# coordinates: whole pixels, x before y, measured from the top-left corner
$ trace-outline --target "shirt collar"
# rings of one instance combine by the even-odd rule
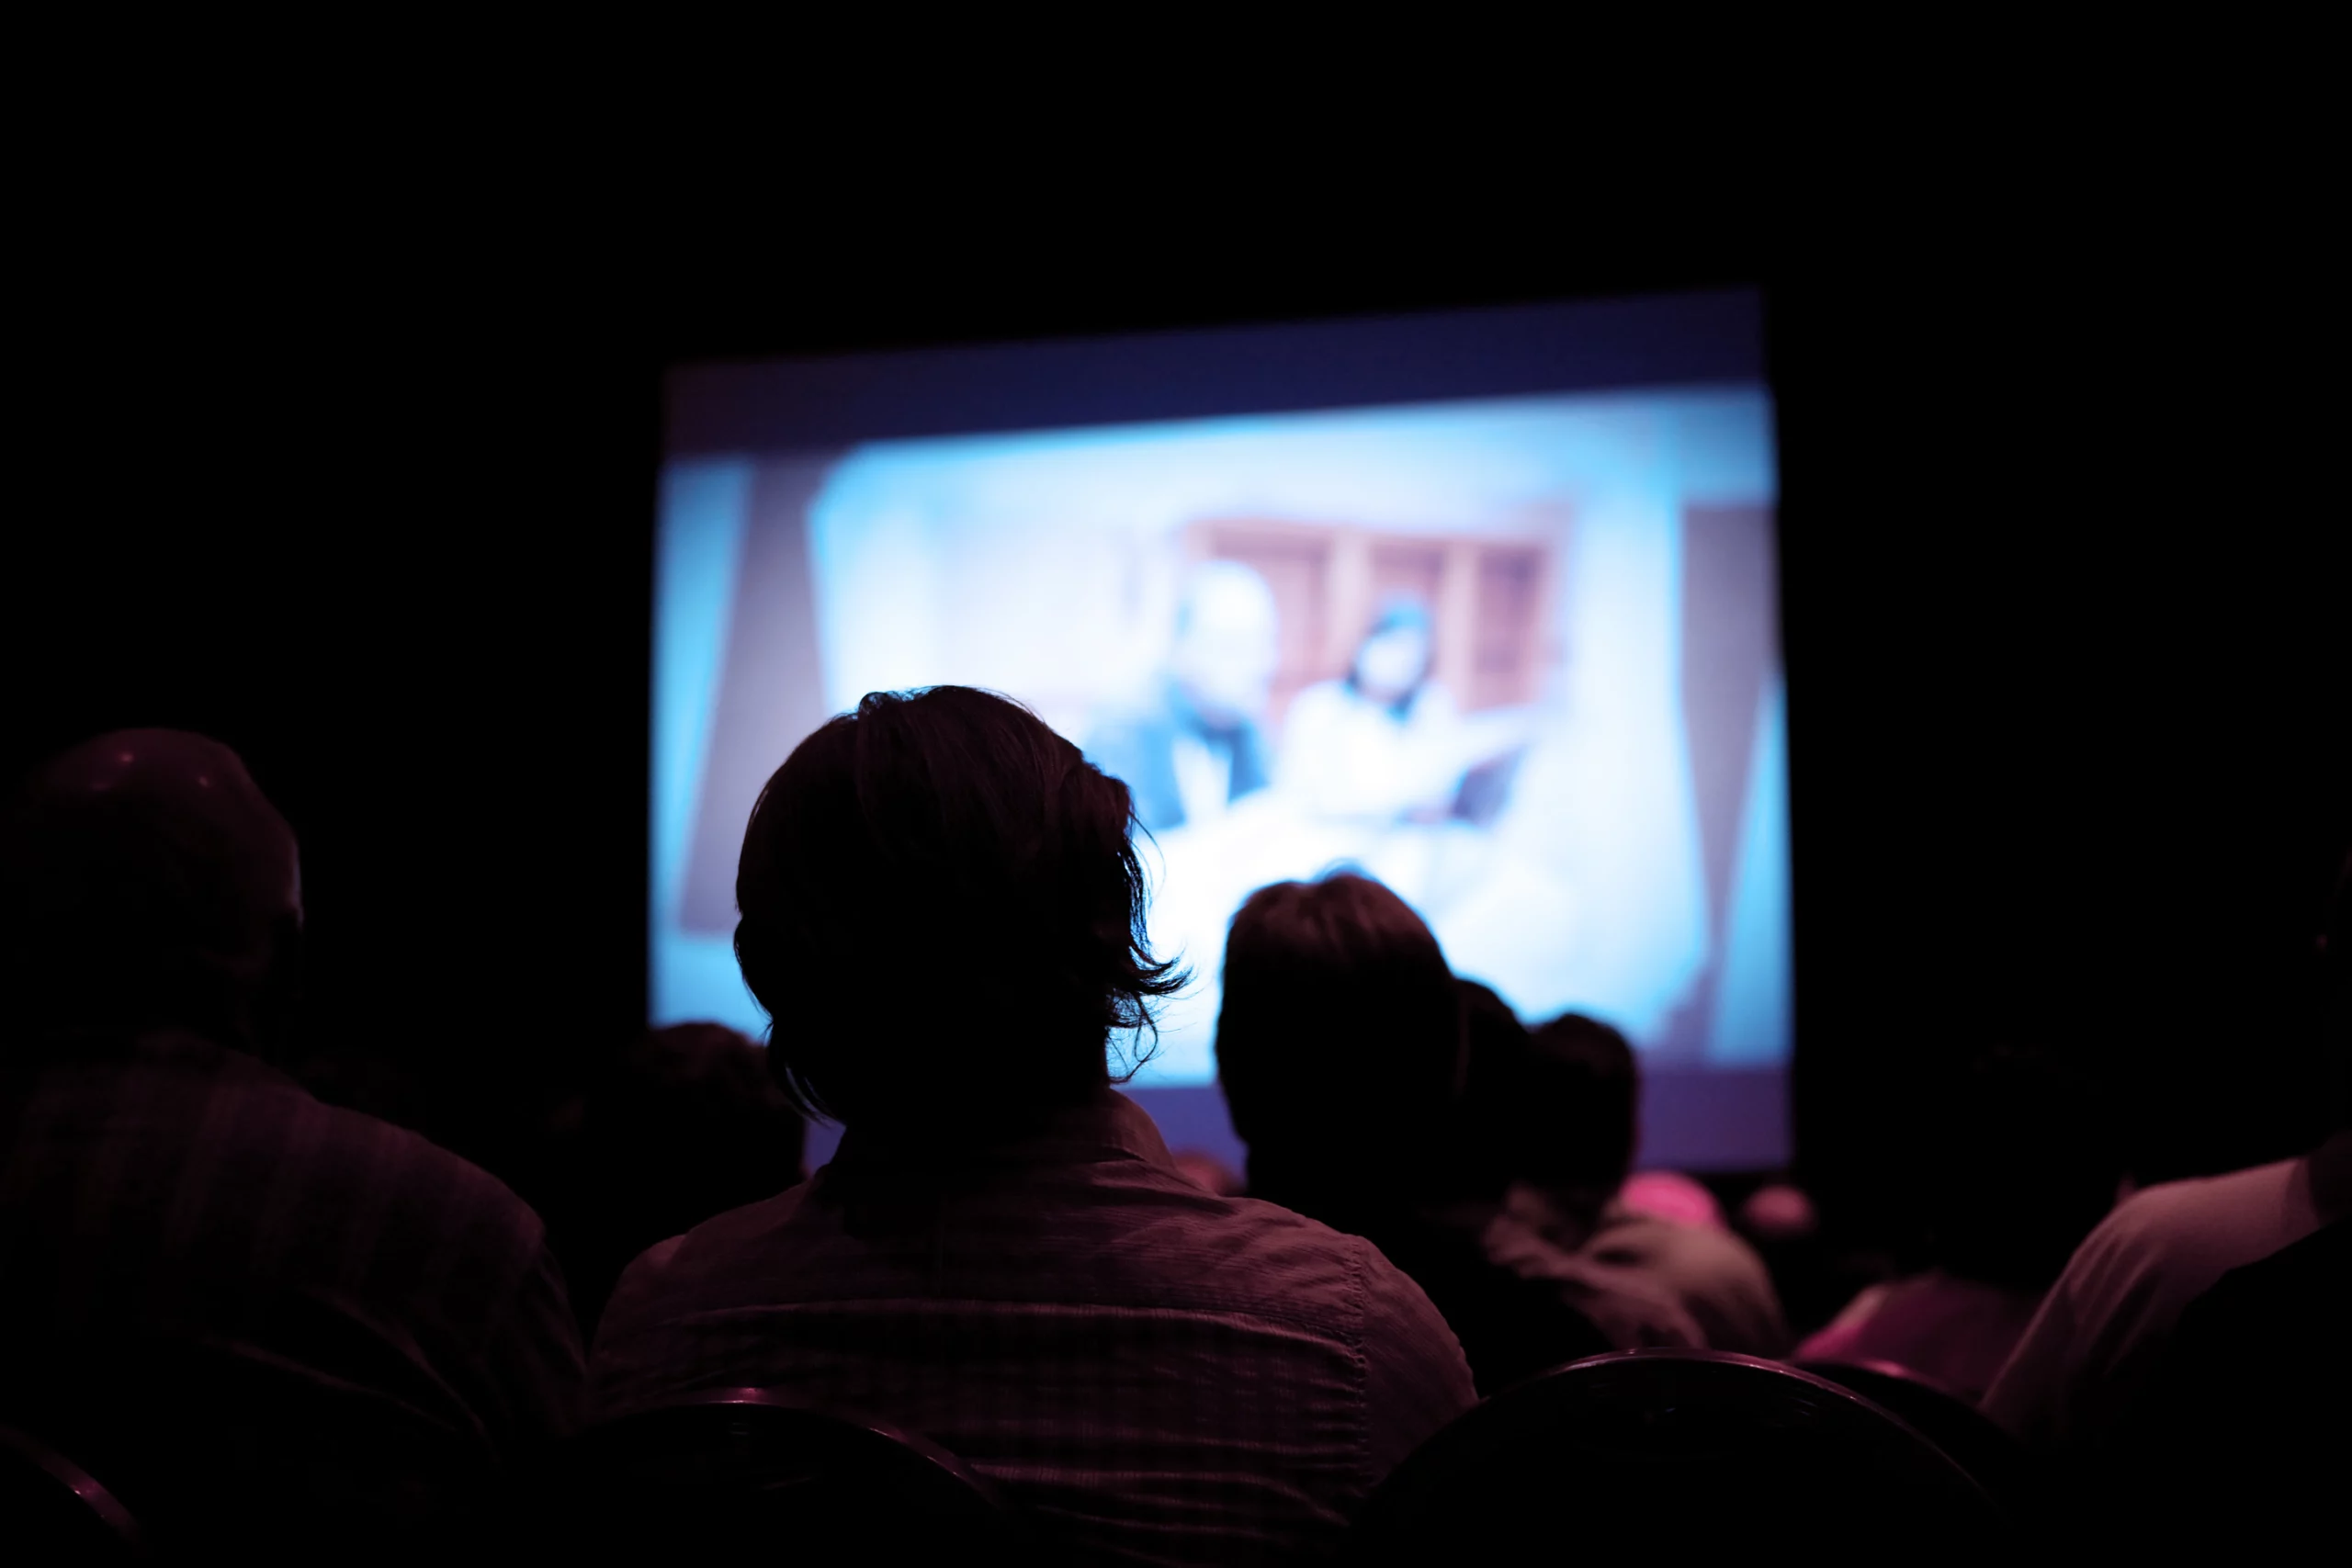
[[[1017,1169],[1132,1160],[1171,1171],[1177,1168],[1154,1122],[1132,1100],[1105,1086],[1081,1104],[1053,1108],[1028,1118],[1025,1124],[1009,1134],[956,1149],[902,1134],[897,1130],[860,1126],[846,1129],[832,1161],[825,1168],[837,1180],[866,1172],[907,1171],[942,1165],[956,1169],[978,1168]]]

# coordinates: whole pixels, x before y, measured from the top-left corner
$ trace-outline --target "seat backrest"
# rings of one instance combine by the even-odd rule
[[[1844,1362],[1825,1360],[1796,1363],[1800,1370],[1838,1384],[1882,1406],[1927,1437],[1964,1470],[2014,1518],[2021,1522],[2039,1512],[2042,1501],[2038,1472],[2026,1447],[1962,1396],[1906,1368],[1885,1361]]]
[[[141,1532],[128,1510],[104,1485],[61,1453],[15,1427],[0,1427],[0,1546],[14,1562],[52,1563],[95,1563],[139,1561],[144,1554]]]
[[[1980,1485],[1928,1439],[1890,1413],[1838,1384],[1779,1363],[1722,1352],[1643,1349],[1595,1357],[1542,1374],[1474,1407],[1409,1456],[1368,1501],[1350,1535],[1349,1560],[1358,1564],[1521,1559],[1531,1546],[1567,1550],[1622,1540],[1630,1529],[1665,1558],[1718,1550],[1753,1554],[1763,1542],[1784,1542],[1813,1559],[1965,1556],[1996,1547],[2007,1533],[2003,1515]]]
[[[752,1545],[810,1553],[810,1560],[949,1561],[961,1564],[1036,1561],[1023,1521],[995,1488],[934,1443],[876,1421],[808,1407],[766,1391],[744,1388],[697,1394],[593,1427],[552,1456],[550,1470],[535,1490],[533,1531],[550,1531],[606,1554],[650,1551],[665,1558]]]
[[[262,1359],[191,1343],[130,1346],[107,1365],[76,1356],[55,1374],[25,1379],[0,1415],[88,1465],[139,1522],[152,1551],[171,1556],[199,1549],[273,1554],[300,1550],[337,1557],[409,1558],[467,1534],[493,1478],[490,1457],[477,1437],[447,1429],[396,1398],[325,1382]]]

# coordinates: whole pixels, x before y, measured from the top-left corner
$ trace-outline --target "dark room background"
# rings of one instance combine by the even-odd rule
[[[2352,830],[2343,516],[2315,385],[2336,307],[2290,277],[2132,262],[1968,262],[1928,243],[1833,267],[1782,254],[1712,254],[1391,273],[1317,264],[1070,288],[978,279],[915,290],[851,267],[765,273],[755,288],[673,277],[587,290],[501,265],[290,288],[190,274],[122,301],[53,301],[17,371],[17,446],[6,558],[6,773],[103,728],[154,724],[206,729],[239,748],[302,836],[311,928],[306,1032],[324,1082],[499,1168],[502,1126],[643,1019],[649,578],[660,365],[665,361],[1419,310],[1761,279],[1781,421],[1798,967],[1798,1161],[1840,1224],[1889,1226],[1938,1066],[1993,1039],[2046,1043],[2096,1066],[2114,1093],[2143,1179],[2219,1168],[2290,1151],[2322,1124],[2301,964],[2321,896]]]

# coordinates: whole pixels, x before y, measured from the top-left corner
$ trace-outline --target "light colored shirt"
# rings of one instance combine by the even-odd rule
[[[1488,1259],[1525,1278],[1555,1286],[1562,1299],[1589,1319],[1614,1348],[1706,1348],[1705,1334],[1687,1310],[1659,1285],[1631,1269],[1598,1261],[1559,1245],[1521,1216],[1507,1211],[1494,1217],[1482,1238]]]
[[[2041,1299],[2040,1294],[1931,1270],[1916,1276],[1866,1287],[1830,1324],[1799,1345],[1792,1360],[1889,1361],[1928,1379],[1972,1401],[1980,1401],[2018,1343]]]
[[[2007,1429],[2030,1444],[2059,1450],[2092,1444],[2103,1438],[2146,1378],[2185,1309],[2231,1269],[2260,1260],[2318,1229],[2323,1218],[2312,1194],[2312,1168],[2315,1155],[2211,1178],[2166,1183],[2141,1190],[2119,1204],[2077,1249],[1986,1394],[1982,1408]],[[2340,1149],[2352,1134],[2340,1134],[2326,1149]]]
[[[1721,1226],[1687,1223],[1612,1204],[1580,1251],[1597,1264],[1625,1269],[1657,1283],[1697,1322],[1708,1348],[1775,1358],[1787,1352],[1791,1339],[1777,1293],[1763,1260],[1745,1241]]]
[[[782,1196],[725,1214],[648,1252],[628,1271],[605,1314],[590,1365],[593,1406],[617,1414],[698,1390],[750,1384],[883,1420],[932,1438],[1007,1490],[1042,1530],[1091,1561],[1189,1564],[1286,1560],[1330,1547],[1368,1492],[1413,1448],[1476,1400],[1456,1339],[1423,1292],[1368,1244],[1265,1202],[1218,1196],[1185,1179],[1141,1109],[1107,1089],[1095,1103],[1057,1114],[1045,1129],[957,1165],[942,1196],[895,1209],[873,1201],[899,1164],[852,1128],[834,1163]]]
[[[1786,1351],[1789,1337],[1780,1303],[1763,1262],[1746,1243],[1721,1227],[1687,1224],[1633,1210],[1615,1199],[1606,1204],[1589,1233],[1580,1240],[1562,1230],[1558,1213],[1540,1192],[1516,1183],[1487,1234],[1488,1255],[1521,1271],[1573,1282],[1584,1297],[1577,1303],[1623,1346],[1677,1344],[1770,1357]]]
[[[1295,698],[1287,714],[1276,785],[1312,817],[1390,822],[1414,810],[1448,805],[1469,763],[1460,717],[1451,696],[1436,681],[1423,683],[1401,716],[1357,693],[1345,680],[1310,685]]]

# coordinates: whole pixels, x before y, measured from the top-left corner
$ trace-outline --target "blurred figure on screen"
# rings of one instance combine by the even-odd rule
[[[1417,600],[1400,597],[1387,601],[1376,615],[1345,677],[1311,686],[1298,695],[1289,713],[1279,776],[1283,788],[1312,816],[1382,823],[1404,819],[1436,820],[1447,814],[1464,771],[1455,703],[1443,685],[1433,679],[1434,637],[1430,611]]]
[[[1102,719],[1088,739],[1084,752],[1102,772],[1127,784],[1140,825],[1153,833],[1213,819],[1231,803],[1267,786],[1272,772],[1261,726],[1279,660],[1274,594],[1256,570],[1235,561],[1210,561],[1193,570],[1180,604],[1169,665],[1142,705]]]

